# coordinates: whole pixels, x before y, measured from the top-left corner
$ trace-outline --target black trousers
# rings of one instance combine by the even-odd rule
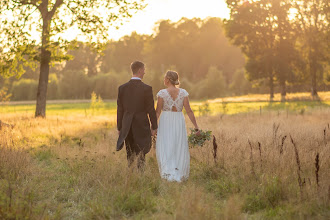
[[[131,128],[125,140],[126,149],[127,153],[127,158],[129,167],[132,165],[136,158],[137,160],[137,166],[140,170],[141,169],[144,167],[145,163],[145,155],[142,148],[137,144],[135,143],[134,138],[132,132]]]

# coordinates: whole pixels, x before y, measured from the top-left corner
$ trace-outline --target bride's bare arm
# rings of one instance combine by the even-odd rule
[[[184,99],[184,104],[183,102],[186,111],[189,118],[193,124],[195,128],[195,129],[199,129],[195,116],[190,106],[189,99],[190,98],[186,97]]]
[[[163,99],[159,97],[158,96],[157,105],[156,111],[157,119],[158,120],[159,119],[163,106]]]

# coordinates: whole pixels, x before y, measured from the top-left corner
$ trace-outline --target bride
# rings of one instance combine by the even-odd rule
[[[157,133],[156,150],[156,155],[160,171],[161,177],[170,181],[175,181],[180,182],[187,179],[189,177],[190,163],[190,158],[186,128],[184,116],[182,112],[184,106],[189,118],[197,131],[199,129],[193,112],[190,106],[188,96],[189,95],[187,91],[178,87],[179,83],[179,76],[177,72],[173,71],[167,71],[164,80],[164,85],[168,88],[160,90],[157,94],[158,99],[156,111],[158,120],[159,117],[159,125]]]

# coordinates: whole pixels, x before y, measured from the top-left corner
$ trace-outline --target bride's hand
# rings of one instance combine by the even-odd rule
[[[200,136],[200,130],[197,128],[195,128],[196,134],[198,136]]]

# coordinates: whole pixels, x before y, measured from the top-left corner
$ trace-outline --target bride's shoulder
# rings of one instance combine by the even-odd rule
[[[183,95],[184,95],[184,97],[188,96],[189,94],[185,89],[181,88],[179,89],[181,90]]]
[[[163,98],[166,91],[164,90],[166,89],[162,89],[157,93],[157,97],[159,97]]]

